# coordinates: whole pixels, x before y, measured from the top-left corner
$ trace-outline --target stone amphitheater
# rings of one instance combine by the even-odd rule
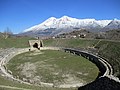
[[[16,78],[13,76],[11,71],[7,70],[6,65],[9,61],[12,58],[17,55],[22,53],[27,52],[30,50],[38,49],[43,50],[48,50],[46,49],[55,50],[62,50],[69,53],[84,57],[85,58],[86,58],[95,64],[99,68],[100,74],[96,79],[96,80],[88,84],[78,88],[78,90],[120,90],[120,81],[117,77],[113,76],[113,70],[111,65],[104,59],[98,56],[88,52],[89,51],[84,51],[71,48],[51,47],[43,47],[42,40],[41,43],[37,43],[37,41],[29,41],[30,45],[31,48],[14,48],[0,49],[0,73],[1,75],[10,79],[14,81],[16,81],[22,83],[31,85],[31,83],[25,82],[21,80]],[[44,85],[49,87],[50,85],[47,83],[41,83]],[[34,47],[31,47],[35,45],[36,42],[38,45]]]

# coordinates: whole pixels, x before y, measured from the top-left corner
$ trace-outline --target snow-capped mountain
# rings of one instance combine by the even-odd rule
[[[116,29],[120,28],[120,20],[115,19],[113,20],[106,26],[105,27],[105,28]]]
[[[73,31],[77,28],[78,29],[87,29],[89,30],[94,29],[94,30],[106,28],[108,29],[109,27],[109,29],[120,28],[120,20],[103,20],[87,19],[79,19],[73,18],[66,16],[62,16],[64,17],[58,18],[52,17],[48,19],[42,23],[34,26],[25,30],[24,30],[23,34],[34,35],[40,35],[38,36],[43,35],[43,36],[46,35],[55,35],[59,34]]]

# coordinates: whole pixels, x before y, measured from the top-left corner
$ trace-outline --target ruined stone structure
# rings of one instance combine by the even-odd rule
[[[40,50],[40,47],[43,47],[43,41],[41,40],[29,40],[30,50],[32,50],[36,49]]]
[[[100,57],[92,54],[85,51],[78,50],[76,49],[68,48],[52,47],[42,47],[43,45],[42,41],[38,40],[29,40],[30,47],[34,49],[32,50],[40,48],[42,50],[46,50],[50,49],[55,50],[65,50],[63,51],[68,52],[76,55],[81,56],[87,59],[96,64],[96,67],[97,65],[101,73],[96,80],[83,86],[78,88],[78,90],[120,90],[120,80],[113,76],[113,72],[112,68],[110,64]],[[9,48],[11,49],[1,50],[0,57],[0,69],[1,75],[6,77],[14,81],[17,81],[21,83],[32,85],[32,83],[27,82],[23,81],[18,78],[14,77],[10,71],[9,73],[9,69],[8,71],[6,67],[5,69],[6,64],[8,63],[10,59],[19,54],[30,51],[28,49],[30,48],[15,49],[17,48]],[[41,85],[48,87],[52,87],[54,86],[50,83],[47,83],[41,82]]]

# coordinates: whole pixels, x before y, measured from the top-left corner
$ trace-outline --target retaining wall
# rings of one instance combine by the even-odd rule
[[[104,76],[109,75],[109,69],[106,64],[107,63],[104,63],[103,59],[99,57],[84,51],[77,50],[69,48],[63,50],[65,50],[65,52],[70,52],[70,53],[78,55],[83,57],[89,60],[95,64],[96,64],[96,65],[99,69],[100,73],[101,71],[101,76]],[[112,72],[112,68],[110,68],[111,70]],[[110,74],[111,74],[111,73],[110,72]]]

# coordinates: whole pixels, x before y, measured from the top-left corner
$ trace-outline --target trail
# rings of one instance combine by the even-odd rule
[[[92,47],[94,48],[102,41],[100,40]]]
[[[5,88],[18,90],[33,90],[31,89],[21,88],[9,86],[4,85],[0,85],[0,88]]]

